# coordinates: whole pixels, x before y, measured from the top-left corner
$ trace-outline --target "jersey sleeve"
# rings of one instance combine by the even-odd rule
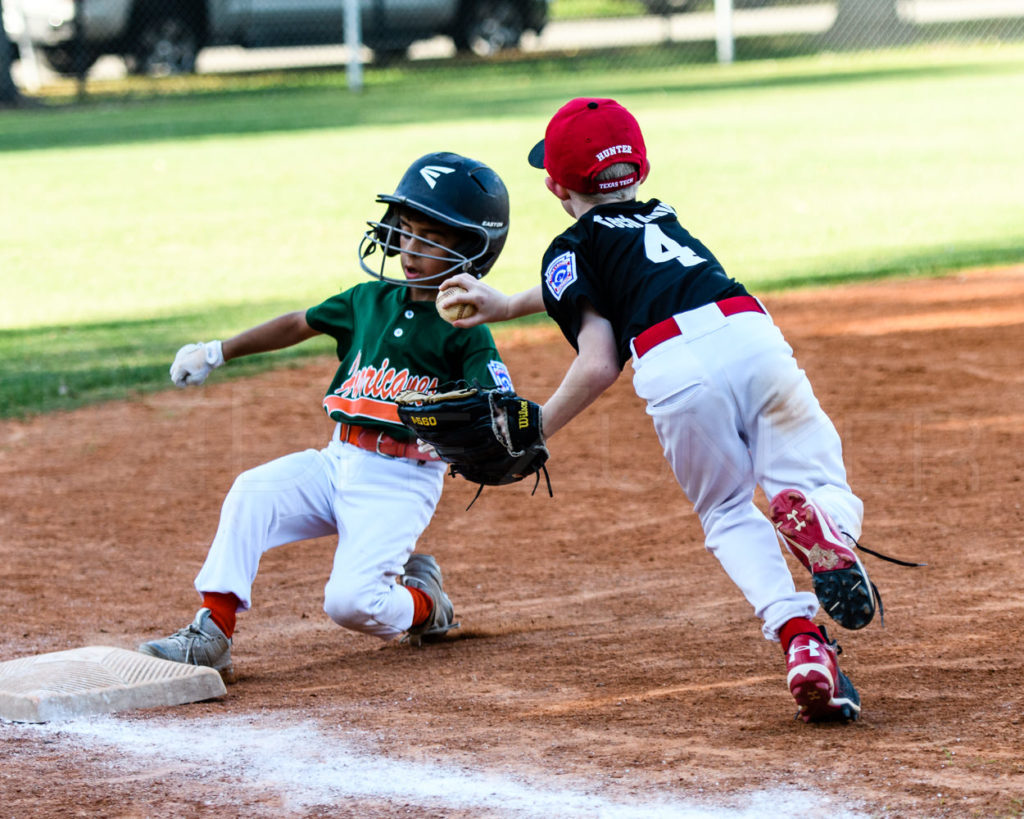
[[[354,327],[353,288],[328,298],[323,302],[307,310],[305,318],[310,327],[317,331],[331,336],[339,342],[339,347],[344,347],[351,341]]]
[[[577,243],[557,240],[548,248],[543,261],[542,290],[545,307],[550,317],[556,321],[565,337],[574,348],[578,350],[578,334],[581,328],[583,303],[588,302],[598,308],[598,303],[592,286],[593,274],[586,256],[579,251]]]

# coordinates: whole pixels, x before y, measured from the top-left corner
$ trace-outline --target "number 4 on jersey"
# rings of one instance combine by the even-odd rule
[[[644,230],[645,252],[649,260],[655,263],[661,263],[675,259],[684,267],[694,266],[707,260],[695,253],[691,248],[684,246],[667,236],[657,224],[646,224]]]

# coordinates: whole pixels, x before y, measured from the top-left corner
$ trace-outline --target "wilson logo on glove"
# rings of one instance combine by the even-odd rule
[[[529,405],[526,400],[521,401],[518,417],[519,428],[524,429],[529,427],[530,421]]]

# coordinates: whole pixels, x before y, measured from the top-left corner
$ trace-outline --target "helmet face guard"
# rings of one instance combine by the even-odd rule
[[[486,274],[475,269],[480,260],[486,258],[490,240],[485,231],[478,232],[472,225],[458,226],[469,234],[453,249],[402,229],[398,224],[398,204],[391,204],[382,221],[368,221],[369,230],[365,232],[359,246],[360,265],[364,272],[375,278],[394,284],[427,289],[439,289],[441,282],[457,273],[466,272],[479,278]],[[430,252],[403,251],[408,255],[445,262],[447,266],[441,273],[411,281],[403,277],[390,277],[385,274],[385,266],[388,258],[402,253],[400,242],[403,237],[418,240],[421,245],[428,245]],[[380,247],[381,253],[378,264],[371,265],[369,260]],[[443,222],[435,215],[407,205],[410,208],[437,221]]]
[[[489,271],[503,248],[508,230],[508,195],[500,176],[482,163],[454,153],[431,153],[414,162],[405,173],[394,194],[378,196],[377,201],[389,206],[380,221],[371,221],[359,244],[359,260],[361,268],[372,277],[398,285],[437,290],[443,280],[462,271],[481,279]],[[387,259],[402,253],[401,243],[402,237],[418,239],[429,250],[411,255],[442,261],[447,265],[443,272],[426,278],[409,280],[404,277],[387,277],[384,272]],[[461,237],[453,249],[410,233],[399,226],[400,212],[404,209],[456,229]],[[379,249],[381,253],[379,264],[369,258]]]

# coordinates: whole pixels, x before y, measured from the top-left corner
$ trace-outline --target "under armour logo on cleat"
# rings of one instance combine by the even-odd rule
[[[796,531],[800,531],[807,525],[805,521],[800,521],[796,510],[791,510],[786,516],[787,520],[794,522],[793,529]]]
[[[821,655],[818,644],[814,642],[810,642],[803,645],[794,645],[790,647],[789,655],[791,662],[795,662],[797,654],[797,652],[804,651],[813,657],[820,657]]]

